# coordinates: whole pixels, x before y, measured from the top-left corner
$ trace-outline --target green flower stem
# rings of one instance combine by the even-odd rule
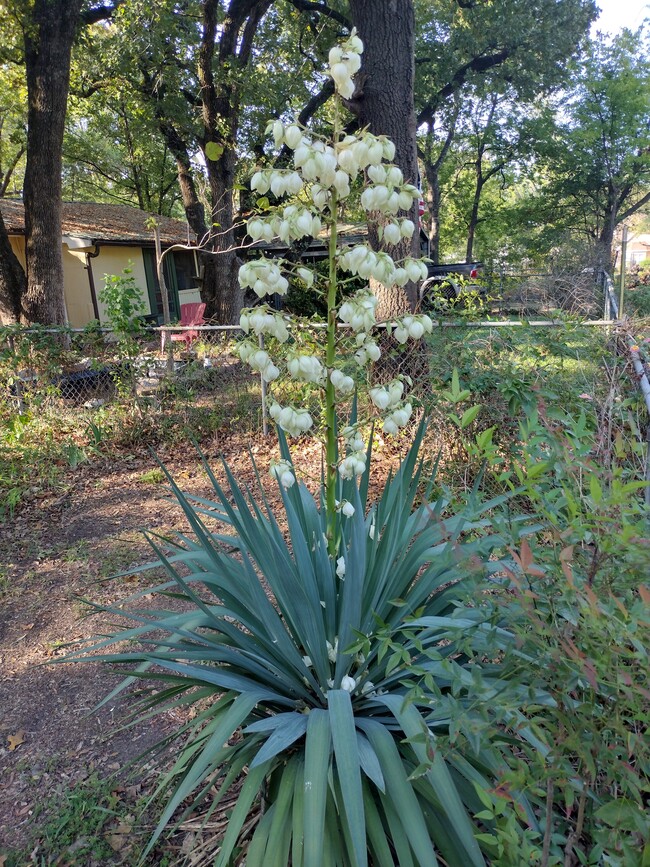
[[[337,446],[335,390],[329,375],[334,366],[336,358],[337,298],[337,275],[336,256],[337,234],[337,199],[336,192],[332,190],[330,235],[329,240],[329,268],[327,306],[326,366],[328,373],[325,391],[325,400],[326,486],[327,532],[328,551],[330,556],[334,557],[336,553],[335,522],[336,510]]]
[[[326,454],[325,500],[326,504],[326,532],[329,556],[335,558],[337,551],[336,526],[337,440],[335,390],[329,375],[336,361],[337,295],[337,264],[336,260],[337,240],[338,197],[335,189],[331,189],[329,245],[328,250],[329,267],[327,297],[327,319],[326,360],[327,378],[325,392],[325,432]],[[333,139],[334,145],[338,142],[339,126],[338,98],[334,108]]]

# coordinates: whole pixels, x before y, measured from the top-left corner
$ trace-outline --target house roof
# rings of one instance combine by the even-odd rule
[[[94,243],[146,246],[154,244],[152,230],[145,228],[145,222],[151,215],[134,207],[118,204],[63,202],[62,235],[71,237],[89,239]],[[0,199],[0,208],[9,235],[23,235],[25,231],[24,208],[22,201]],[[189,228],[183,221],[155,215],[160,227],[161,244],[165,246],[187,243]],[[193,240],[195,236],[190,232],[189,237]]]

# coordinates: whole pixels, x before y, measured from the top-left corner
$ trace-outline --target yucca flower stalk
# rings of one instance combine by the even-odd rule
[[[134,624],[71,655],[67,661],[100,661],[126,667],[129,675],[106,701],[137,681],[156,684],[152,693],[143,688],[134,712],[135,721],[173,709],[196,708],[196,715],[159,746],[176,748],[172,767],[162,775],[158,792],[169,798],[143,860],[162,831],[203,802],[208,820],[237,783],[239,792],[214,864],[253,867],[391,867],[399,865],[483,867],[497,819],[475,818],[506,765],[512,742],[538,748],[522,709],[533,693],[501,679],[497,660],[513,642],[481,604],[480,582],[503,567],[494,553],[504,544],[487,517],[500,501],[480,505],[475,497],[456,515],[437,497],[418,454],[426,426],[422,421],[408,454],[375,503],[367,502],[371,445],[363,440],[355,413],[345,422],[336,416],[339,404],[356,386],[341,361],[350,357],[362,372],[380,353],[372,337],[374,301],[367,289],[341,299],[341,272],[399,286],[424,275],[422,263],[410,258],[400,263],[363,245],[338,249],[337,220],[356,177],[365,172],[364,207],[382,211],[403,237],[414,229],[398,212],[408,210],[418,192],[391,163],[393,144],[363,131],[354,137],[339,132],[338,103],[330,142],[318,139],[294,123],[269,125],[276,142],[294,150],[294,169],[257,172],[251,184],[258,192],[295,195],[298,202],[251,218],[247,229],[252,238],[300,238],[328,229],[330,267],[323,287],[308,268],[261,258],[243,264],[239,279],[261,296],[287,291],[289,273],[326,295],[327,319],[323,347],[314,355],[280,314],[265,307],[242,312],[242,330],[269,336],[263,351],[254,339],[242,341],[239,355],[272,383],[287,376],[322,389],[325,469],[322,489],[314,497],[301,479],[287,439],[312,430],[313,418],[305,408],[271,402],[270,413],[277,422],[281,457],[272,468],[283,503],[283,523],[278,520],[261,484],[255,493],[239,485],[225,463],[223,484],[204,461],[214,492],[210,499],[184,494],[169,475],[169,482],[192,532],[171,542],[147,535],[158,559],[139,571],[164,566],[168,579],[132,598],[152,593],[162,596],[161,608],[106,608]],[[395,433],[409,422],[411,411],[401,379],[369,391],[385,433]],[[347,95],[363,47],[355,33],[329,56],[338,94]],[[485,738],[475,731],[477,697],[488,702],[507,692],[511,697],[507,712],[490,705],[495,724]],[[400,339],[419,339],[432,327],[428,317],[411,315],[392,324]],[[455,718],[462,718],[471,746],[442,750]],[[518,814],[533,828],[536,818],[524,799],[511,795]],[[166,601],[169,595],[185,602],[181,610]],[[252,833],[243,834],[249,816],[256,817]]]

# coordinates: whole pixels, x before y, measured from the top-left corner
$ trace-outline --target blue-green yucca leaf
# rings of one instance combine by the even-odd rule
[[[373,863],[380,867],[394,867],[395,863],[387,835],[387,830],[384,825],[372,791],[364,780],[363,789],[363,797],[369,846],[373,859]]]
[[[163,668],[176,672],[189,678],[199,684],[213,684],[221,689],[232,690],[242,694],[256,694],[262,696],[261,700],[287,707],[294,707],[295,700],[282,693],[266,688],[261,684],[245,676],[233,673],[227,669],[213,666],[184,664],[160,659],[153,653],[146,656],[150,663],[155,663]]]
[[[334,753],[336,760],[336,774],[340,785],[344,810],[353,846],[354,864],[358,867],[367,867],[367,854],[365,821],[361,781],[361,773],[353,709],[349,692],[340,689],[327,691],[328,708]]]
[[[356,634],[363,629],[362,608],[364,585],[366,574],[366,531],[358,491],[352,502],[355,507],[355,513],[347,520],[350,531],[350,539],[349,544],[342,553],[346,562],[346,569],[344,577],[339,586],[339,598],[337,614],[339,651],[337,656],[334,680],[336,684],[340,684],[340,680],[349,670],[350,658],[344,651],[354,640]]]
[[[398,820],[392,831],[393,841],[402,833],[408,840],[411,848],[420,867],[437,867],[438,861],[418,799],[404,769],[403,763],[396,746],[392,734],[379,722],[373,719],[357,718],[357,725],[367,736],[378,758],[386,784],[386,796],[380,796],[387,817],[386,806],[390,805]],[[408,863],[406,859],[400,858],[399,865]]]
[[[328,785],[328,771],[330,767],[331,751],[331,734],[330,721],[326,710],[314,709],[309,713],[305,747],[304,788],[303,810],[304,828],[303,841],[304,867],[321,867],[324,841]]]
[[[379,761],[373,748],[365,735],[358,731],[356,732],[359,761],[361,768],[365,774],[374,784],[379,791],[385,792],[385,783]]]
[[[465,850],[467,866],[484,867],[485,862],[474,836],[474,826],[454,784],[444,759],[434,745],[432,756],[428,754],[426,745],[416,740],[416,735],[427,734],[433,740],[425,721],[414,705],[406,705],[402,697],[395,695],[383,695],[377,697],[377,701],[389,708],[401,726],[419,763],[429,763],[429,771],[425,774],[440,804],[440,809],[456,842]]]
[[[308,720],[306,714],[298,713],[292,715],[290,719],[286,719],[283,725],[275,729],[260,749],[250,767],[254,767],[271,759],[288,748],[306,733]],[[248,732],[252,729],[248,727]]]
[[[294,789],[292,805],[291,826],[291,864],[299,867],[303,864],[304,826],[304,755],[297,763],[296,776],[294,782]]]
[[[230,817],[218,857],[215,862],[215,867],[227,867],[229,863],[243,825],[257,796],[258,796],[269,769],[268,765],[262,765],[250,770],[246,776],[234,809]]]
[[[144,858],[169,822],[177,808],[213,768],[216,754],[220,753],[226,742],[249,715],[257,703],[265,700],[264,691],[259,691],[237,696],[223,714],[199,753],[194,755],[168,803],[165,808],[152,837],[143,853]]]

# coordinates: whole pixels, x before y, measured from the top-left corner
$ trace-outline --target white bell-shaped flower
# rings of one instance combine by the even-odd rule
[[[303,283],[304,283],[310,288],[314,285],[314,272],[307,268],[301,267],[297,269],[297,275]]]
[[[388,435],[396,435],[399,430],[398,426],[393,419],[390,417],[384,420],[382,427],[383,432]]]
[[[295,150],[301,143],[303,137],[301,129],[295,124],[291,124],[284,130],[284,140],[286,144],[291,150]]]
[[[349,177],[343,170],[337,170],[335,174],[333,185],[340,199],[341,198],[345,198],[350,194]]]
[[[250,238],[254,241],[260,240],[264,233],[264,221],[258,218],[253,218],[248,221],[247,226],[247,232]]]
[[[390,403],[390,396],[387,390],[380,386],[378,386],[370,389],[369,394],[372,403],[381,411],[387,409]]]
[[[383,240],[388,243],[394,245],[400,242],[402,236],[400,226],[395,223],[388,223],[383,230]]]
[[[273,136],[276,147],[279,147],[282,143],[284,135],[284,128],[282,123],[280,120],[276,120],[273,124],[272,131]]]
[[[291,464],[285,460],[279,460],[279,461],[271,463],[270,474],[280,482],[285,489],[292,487],[295,482],[295,478]]]

